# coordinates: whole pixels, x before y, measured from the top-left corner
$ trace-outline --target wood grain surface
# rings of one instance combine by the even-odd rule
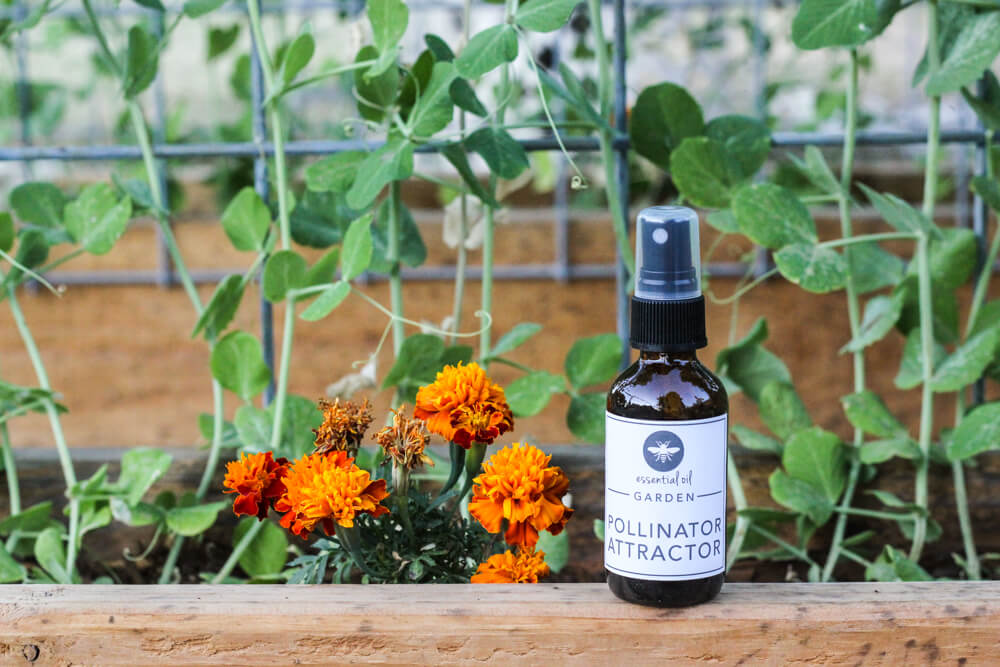
[[[405,586],[152,586],[112,587],[5,586],[0,597],[0,660],[5,664],[66,665],[210,664],[251,665],[366,663],[395,664],[738,664],[829,664],[834,665],[995,664],[1000,657],[1000,582],[966,583],[831,584],[728,584],[716,601],[694,608],[667,611],[621,603],[601,584]]]

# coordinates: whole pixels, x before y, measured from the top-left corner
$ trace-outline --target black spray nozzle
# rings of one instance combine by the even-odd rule
[[[636,297],[653,300],[682,300],[701,296],[698,221],[696,213],[689,208],[661,206],[644,209],[638,216],[637,227]]]

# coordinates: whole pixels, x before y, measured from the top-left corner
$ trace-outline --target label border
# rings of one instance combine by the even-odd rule
[[[704,425],[728,419],[728,413],[704,419],[692,420],[646,420],[629,418],[618,415],[606,410],[606,418],[623,423],[651,426],[661,425],[665,427],[669,424],[685,426]]]
[[[668,575],[634,572],[614,567],[610,567],[605,563],[605,570],[611,573],[628,578],[642,577],[646,580],[657,580],[661,581],[672,580],[691,580],[711,577],[726,571],[725,565],[717,569],[694,573]]]

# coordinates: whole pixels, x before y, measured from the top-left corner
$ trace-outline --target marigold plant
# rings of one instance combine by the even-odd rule
[[[363,438],[373,419],[368,398],[359,404],[349,401],[342,401],[338,398],[331,402],[325,399],[319,399],[318,408],[324,413],[324,421],[317,429],[313,429],[315,436],[315,444],[317,452],[343,451],[354,454],[360,446]]]
[[[237,516],[244,515],[255,516],[262,521],[266,517],[271,503],[286,492],[282,479],[287,471],[287,459],[281,458],[275,460],[271,452],[241,454],[241,459],[227,463],[227,473],[223,483],[226,494],[238,493],[233,505],[233,511]]]
[[[416,417],[425,420],[428,430],[468,450],[473,443],[491,444],[499,437],[513,428],[513,417],[502,388],[491,380],[480,366],[474,362],[463,365],[460,361],[456,366],[447,365],[437,374],[434,382],[418,389],[414,413]]]
[[[550,567],[544,562],[545,553],[530,548],[526,549],[519,548],[516,553],[509,551],[491,556],[483,563],[479,565],[476,573],[471,578],[471,583],[537,583],[543,578],[549,575]]]
[[[280,524],[296,534],[304,537],[320,523],[327,535],[334,535],[336,525],[348,528],[353,527],[355,519],[359,514],[366,513],[376,517],[389,512],[388,508],[380,504],[388,495],[385,479],[371,480],[368,472],[360,469],[344,451],[334,451],[327,454],[314,453],[301,458],[292,465],[283,479],[287,491],[275,502],[275,510],[284,514]]]
[[[546,530],[554,535],[561,532],[574,511],[563,504],[562,498],[568,490],[569,480],[559,467],[549,465],[552,457],[533,446],[515,443],[493,455],[483,466],[483,473],[475,478],[472,498],[469,504],[469,513],[491,533],[499,533],[506,520],[505,542],[525,548],[532,548],[536,545],[540,531]]]
[[[391,459],[395,465],[401,466],[407,470],[413,470],[423,465],[434,466],[433,460],[425,453],[429,438],[424,422],[414,419],[410,419],[405,416],[406,408],[405,403],[397,410],[392,410],[393,416],[392,424],[378,431],[374,436],[376,442],[382,449],[387,459]]]

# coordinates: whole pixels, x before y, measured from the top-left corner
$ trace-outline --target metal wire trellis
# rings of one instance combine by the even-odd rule
[[[154,114],[154,151],[165,193],[166,159],[253,157],[255,190],[267,202],[269,195],[267,159],[275,150],[267,139],[262,72],[255,48],[250,51],[253,142],[174,144],[165,142],[166,97],[163,76],[158,75],[153,92]],[[624,216],[629,219],[629,142],[626,125],[626,56],[627,52],[626,9],[630,7],[682,9],[745,6],[755,26],[760,26],[765,6],[773,0],[603,0],[613,13],[613,64],[615,128],[614,153]],[[552,264],[499,266],[493,271],[498,279],[571,279],[616,277],[617,299],[616,320],[619,336],[627,338],[628,301],[624,267],[620,257],[615,264],[571,264],[569,256],[569,223],[566,169],[562,161],[556,192],[555,260]],[[139,160],[142,156],[137,145],[33,146],[30,120],[32,103],[28,63],[28,36],[21,32],[14,41],[21,146],[0,147],[0,161],[22,162],[29,177],[31,163],[42,160],[73,161]],[[158,233],[158,265],[156,271],[60,272],[52,277],[63,284],[172,284],[176,278],[162,239]],[[381,142],[308,140],[288,142],[285,149],[289,155],[317,156],[377,147]],[[364,0],[303,0],[264,4],[259,0],[253,0],[265,12],[308,11],[335,8],[358,13],[364,8]],[[842,132],[774,132],[772,140],[774,147],[841,146],[844,137]],[[975,145],[975,173],[984,175],[989,157],[984,130],[980,128],[941,131],[941,143]],[[753,30],[753,73],[755,106],[759,115],[765,115],[766,48],[761,30]],[[918,145],[927,142],[925,132],[862,132],[857,135],[858,146]],[[181,6],[168,6],[165,13],[154,12],[138,6],[99,9],[99,15],[154,15],[154,29],[162,32],[164,15],[181,11]],[[260,311],[265,358],[273,363],[272,304],[261,298]],[[982,262],[987,214],[986,202],[975,195],[972,207],[972,227],[978,239]],[[442,280],[454,278],[454,267],[422,267],[401,272],[408,279]],[[598,152],[598,140],[587,137],[567,137],[562,140],[570,152]],[[741,263],[711,263],[705,268],[711,276],[743,275],[747,269]],[[526,151],[555,151],[560,148],[554,138],[519,139]],[[462,4],[453,0],[408,0],[412,8],[441,8],[461,10]],[[0,17],[21,20],[29,15],[26,0],[16,0],[10,7],[0,7]],[[232,271],[194,271],[191,277],[197,282],[216,282]],[[55,16],[76,16],[81,11],[75,7],[61,6],[54,11]],[[418,147],[419,152],[436,153],[443,144],[429,143]],[[760,253],[754,269],[759,272],[765,268],[766,253]],[[959,161],[959,182],[967,177],[963,161]],[[222,10],[242,13],[246,11],[232,3]],[[977,402],[982,401],[982,381],[974,389]],[[471,266],[468,272],[471,278],[478,278],[478,270]],[[960,210],[960,225],[967,220]]]

